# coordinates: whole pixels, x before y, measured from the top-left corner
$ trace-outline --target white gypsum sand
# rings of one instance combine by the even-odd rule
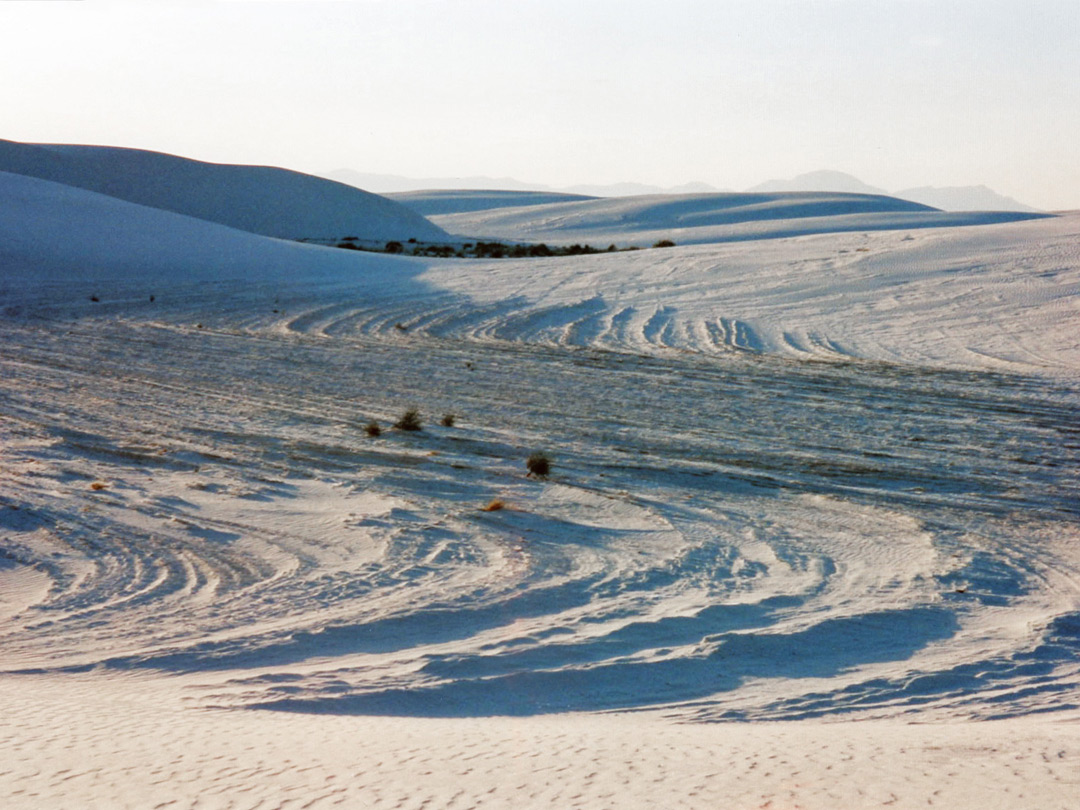
[[[1007,224],[820,234],[582,257],[489,261],[391,258],[278,241],[37,178],[0,173],[0,779],[6,807],[808,807],[1073,807],[1079,786],[1080,550],[1076,508],[1079,220],[1075,215]],[[527,477],[524,459],[539,449],[554,461],[549,478]],[[421,410],[423,431],[389,428],[407,407]]]

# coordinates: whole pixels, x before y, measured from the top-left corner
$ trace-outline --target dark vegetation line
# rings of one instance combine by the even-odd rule
[[[532,244],[524,243],[506,243],[495,241],[480,241],[455,244],[428,243],[410,239],[405,243],[394,240],[382,244],[359,239],[353,235],[338,239],[324,239],[304,238],[297,241],[359,251],[450,258],[519,258],[569,256],[641,250],[636,246],[620,248],[613,244],[602,250],[587,244],[574,244],[567,246],[549,246],[543,243]],[[654,243],[653,248],[674,247],[675,242],[665,239]]]

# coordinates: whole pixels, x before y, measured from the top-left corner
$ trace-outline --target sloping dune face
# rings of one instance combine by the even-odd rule
[[[7,694],[33,700],[31,682],[75,689],[69,708],[41,722],[64,739],[92,695],[109,690],[142,712],[168,694],[169,719],[194,740],[202,717],[218,731],[234,723],[257,752],[267,716],[332,715],[333,729],[349,717],[480,718],[649,709],[681,721],[874,718],[890,721],[1074,716],[1080,695],[1080,515],[1075,501],[1080,454],[1080,357],[1075,329],[1080,288],[1080,219],[1068,217],[978,228],[853,233],[542,260],[413,260],[286,243],[33,178],[0,174],[0,677]],[[0,777],[70,799],[85,774],[67,773],[60,742],[42,743]],[[528,476],[525,459],[540,450],[552,461],[548,477]],[[422,431],[389,427],[410,406],[420,410]],[[250,765],[238,751],[222,751],[235,784]],[[199,784],[174,788],[197,797]]]
[[[717,354],[748,351],[801,358],[856,359],[947,367],[1073,373],[1080,363],[1078,277],[1080,218],[1071,216],[984,227],[845,233],[579,257],[576,261],[549,259],[486,266],[483,275],[454,272],[455,265],[433,267],[424,277],[436,286],[467,294],[472,310],[398,312],[438,333],[649,353],[678,350]]]
[[[421,267],[388,257],[266,238],[219,224],[121,200],[114,197],[29,176],[0,172],[0,270],[0,283],[9,313],[24,303],[36,309],[78,301],[85,302],[92,294],[127,300],[192,288],[211,290],[222,285],[246,285],[249,295],[294,277],[298,283],[339,281],[357,283],[387,266],[407,275]]]
[[[504,239],[554,243],[585,242],[598,246],[646,246],[665,239],[683,244],[782,238],[827,232],[871,231],[984,224],[1020,220],[1040,215],[1007,212],[946,213],[921,204],[880,195],[815,192],[659,195],[555,201],[543,204],[526,196],[517,208],[505,204],[514,197],[488,199],[488,208],[479,209],[480,199],[465,197],[456,212],[448,210],[451,201],[422,198],[435,223],[453,233]]]
[[[366,241],[408,240],[443,241],[447,235],[418,214],[383,197],[331,181],[283,169],[268,167],[212,164],[149,151],[104,146],[44,145],[0,141],[0,171],[27,175],[97,192],[130,202],[190,216],[263,235],[291,239],[323,239],[353,236]]]
[[[393,193],[386,196],[425,216],[452,214],[507,208],[548,204],[562,202],[575,202],[596,199],[588,196],[551,192],[537,192],[494,190],[431,190]]]

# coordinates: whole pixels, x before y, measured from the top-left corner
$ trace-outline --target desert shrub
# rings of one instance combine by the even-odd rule
[[[548,456],[541,452],[534,452],[526,459],[526,466],[530,475],[538,477],[546,477],[550,472],[551,462]]]
[[[533,257],[548,257],[553,255],[552,250],[544,243],[538,243],[540,244],[532,245],[529,249],[529,255]]]
[[[479,258],[503,258],[506,251],[506,246],[501,243],[495,242],[486,242],[478,241],[475,245],[475,255]]]
[[[349,241],[343,241],[336,243],[336,247],[344,249],[361,250],[359,246]]]
[[[372,437],[377,437],[381,435],[382,430],[380,426],[376,421],[372,420],[366,424],[364,430],[367,436]]]
[[[422,423],[417,409],[409,409],[402,414],[394,425],[395,428],[406,431],[418,431],[422,429]]]
[[[456,421],[456,417],[453,413],[444,414],[440,422],[443,427],[454,427]]]
[[[394,240],[386,243],[385,250],[387,253],[398,254],[404,252],[404,247],[401,242]]]
[[[655,248],[665,248],[674,247],[675,243],[672,241],[667,239],[663,239],[656,242],[653,246]]]
[[[505,503],[501,499],[495,498],[489,502],[486,506],[482,507],[481,511],[488,512],[497,511],[501,510],[505,507]]]

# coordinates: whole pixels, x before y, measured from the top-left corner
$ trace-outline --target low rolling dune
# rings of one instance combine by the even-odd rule
[[[559,244],[586,243],[598,248],[635,246],[644,247],[665,240],[688,244],[787,238],[812,234],[951,227],[1018,221],[1046,215],[1015,212],[945,212],[917,203],[881,195],[820,192],[723,193],[636,196],[612,198],[556,199],[550,202],[522,192],[492,193],[463,191],[456,198],[438,191],[398,196],[403,203],[431,217],[433,221],[451,233],[476,237]],[[520,204],[510,205],[516,197]]]
[[[287,239],[356,237],[366,241],[382,242],[412,238],[437,242],[447,235],[425,218],[385,198],[335,182],[275,167],[213,164],[150,151],[102,146],[50,144],[29,144],[0,140],[0,171],[57,182],[145,206],[203,219],[254,233]]]

